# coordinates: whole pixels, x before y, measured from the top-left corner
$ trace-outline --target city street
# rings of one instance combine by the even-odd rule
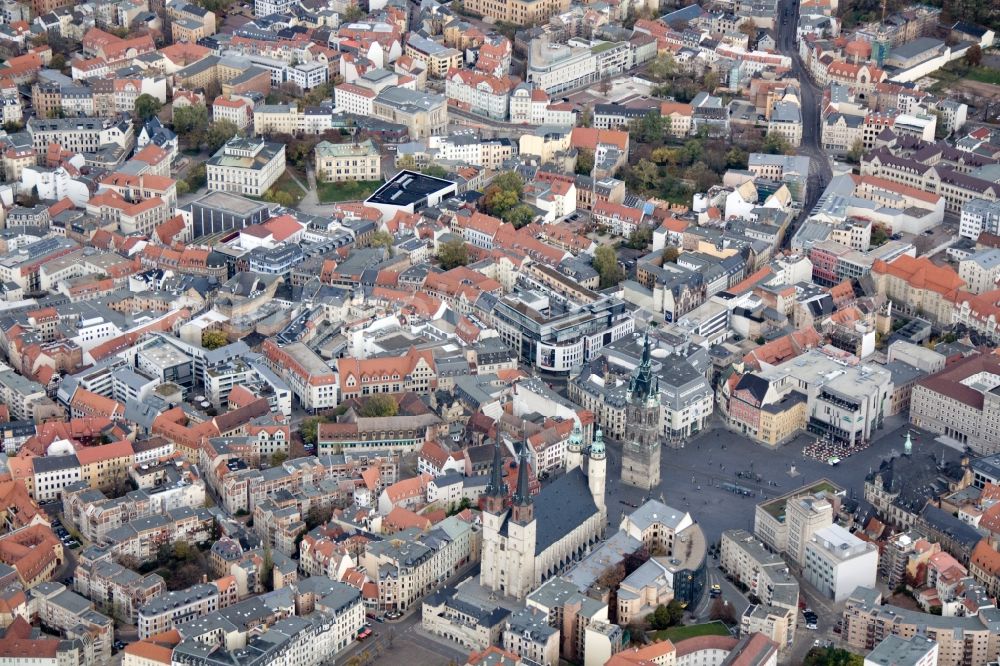
[[[808,196],[799,219],[795,221],[784,238],[784,245],[788,245],[795,231],[797,224],[808,216],[823,190],[832,178],[832,170],[830,159],[822,149],[820,128],[823,91],[813,83],[799,55],[795,37],[799,11],[798,0],[779,0],[775,30],[779,52],[791,58],[793,73],[800,83],[800,97],[803,127],[802,142],[795,153],[811,157],[811,170],[808,183]]]
[[[716,565],[717,561],[709,559],[711,563],[708,568],[707,577],[706,592],[692,613],[700,621],[705,622],[713,620],[710,615],[713,601],[707,592],[713,585],[719,584],[721,592],[721,598],[733,606],[737,615],[743,611],[749,604],[748,599],[737,587],[726,578],[724,574]]]
[[[405,663],[409,666],[432,666],[453,661],[464,664],[470,652],[455,644],[430,636],[421,629],[422,601],[415,601],[399,620],[380,622],[368,621],[374,632],[370,638],[364,641],[356,641],[336,656],[336,664],[347,664],[354,655],[359,656],[359,666],[366,664],[400,664]],[[480,571],[478,562],[466,566],[441,587],[452,585],[471,576],[478,576]]]

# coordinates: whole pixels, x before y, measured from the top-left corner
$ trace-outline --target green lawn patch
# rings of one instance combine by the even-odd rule
[[[618,46],[619,42],[604,42],[593,47],[592,48],[592,54],[599,54]]]
[[[305,191],[292,178],[286,171],[279,178],[271,187],[275,192],[284,192],[291,196],[297,205],[305,195]]]
[[[759,506],[773,517],[783,521],[786,510],[787,498],[779,498]],[[815,494],[821,492],[833,493],[837,490],[835,486],[826,481],[820,481],[802,490],[802,494]]]
[[[964,77],[976,81],[996,85],[1000,85],[1000,69],[989,67],[978,67],[974,68],[970,68]]]
[[[317,182],[317,195],[320,203],[329,203],[347,201],[364,200],[384,183],[381,181],[352,181],[348,182],[326,183]]]
[[[667,629],[656,632],[655,639],[660,640],[668,639],[675,643],[690,638],[702,636],[730,636],[731,634],[724,624],[720,622],[710,622],[710,623],[672,627]]]

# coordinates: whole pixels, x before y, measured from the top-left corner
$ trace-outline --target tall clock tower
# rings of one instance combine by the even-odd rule
[[[651,489],[659,485],[661,448],[659,435],[661,411],[660,393],[657,379],[653,377],[651,369],[649,332],[647,332],[644,343],[641,361],[632,376],[629,387],[626,409],[626,423],[621,474],[621,481],[625,484],[644,489]]]

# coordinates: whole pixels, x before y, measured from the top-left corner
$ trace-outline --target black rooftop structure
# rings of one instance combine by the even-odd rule
[[[514,504],[523,506],[532,503],[530,492],[528,474],[527,447],[526,442],[522,447],[519,458],[518,467],[518,474],[516,492],[514,498]]]
[[[494,453],[493,462],[489,484],[487,486],[487,496],[494,497],[504,497],[504,493],[502,481],[502,459],[499,441],[494,443]]]
[[[452,181],[404,170],[382,186],[368,198],[367,203],[401,206],[408,206],[426,200],[428,196],[454,185]]]
[[[582,468],[577,467],[570,471],[561,475],[540,491],[533,506],[536,524],[535,555],[540,554],[599,512],[590,490],[587,477]],[[511,517],[509,513],[499,531],[502,536],[507,536]]]
[[[645,337],[641,361],[630,381],[629,392],[630,399],[636,401],[644,401],[657,394],[658,390],[658,384],[654,385],[653,375],[651,370],[650,347],[649,335],[647,330]]]

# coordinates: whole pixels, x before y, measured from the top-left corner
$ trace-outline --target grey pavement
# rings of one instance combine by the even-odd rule
[[[907,430],[913,431],[917,451],[928,450],[949,459],[958,459],[960,452],[934,441],[934,435],[909,427],[902,417],[891,417],[869,447],[833,466],[802,455],[803,447],[814,439],[804,434],[776,449],[770,449],[715,424],[681,448],[663,448],[661,454],[661,484],[650,494],[620,482],[621,443],[612,441],[608,447],[608,516],[612,527],[617,527],[623,515],[648,498],[660,499],[672,507],[689,511],[702,528],[709,543],[717,542],[723,530],[736,528],[752,531],[755,505],[764,499],[778,496],[803,485],[825,477],[844,487],[850,497],[863,501],[865,476],[886,458],[900,454]],[[724,482],[737,483],[754,491],[754,496],[736,495],[720,486]],[[735,477],[738,471],[751,471],[762,476],[760,483]]]
[[[719,584],[721,592],[721,599],[733,605],[737,617],[745,610],[750,603],[744,594],[731,582],[727,579],[723,573],[716,565],[717,560],[713,560],[708,568],[706,590],[692,614],[700,621],[710,621],[711,608],[714,600],[710,598],[709,591],[713,585]]]

